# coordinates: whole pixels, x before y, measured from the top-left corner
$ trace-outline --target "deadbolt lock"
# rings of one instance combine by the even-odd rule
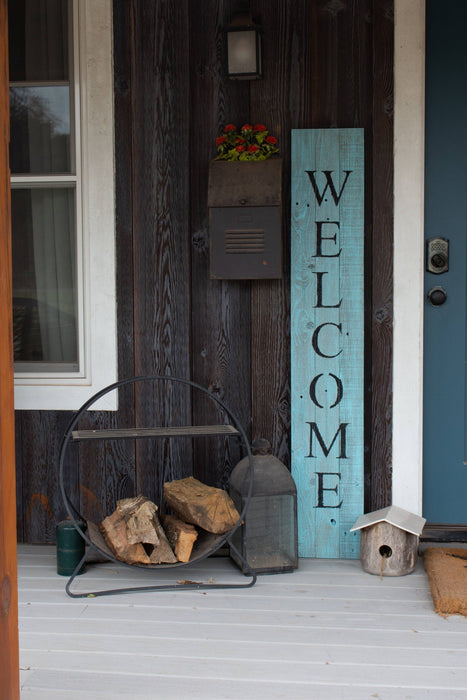
[[[427,251],[426,268],[428,272],[435,274],[440,274],[449,271],[449,242],[446,238],[437,237],[427,240]]]

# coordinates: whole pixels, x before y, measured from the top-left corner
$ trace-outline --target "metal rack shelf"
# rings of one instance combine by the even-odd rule
[[[73,441],[80,440],[106,439],[124,439],[154,437],[179,437],[188,436],[192,437],[201,436],[240,436],[240,432],[230,425],[205,425],[201,426],[157,427],[149,428],[110,429],[94,430],[88,430],[72,431],[72,437]]]
[[[242,555],[232,542],[232,536],[242,523],[249,504],[253,487],[254,467],[251,450],[245,433],[239,422],[227,407],[215,396],[198,384],[181,378],[158,375],[150,375],[126,379],[110,385],[94,395],[75,414],[63,436],[59,459],[59,477],[61,493],[67,513],[74,526],[88,546],[82,559],[74,570],[65,587],[66,593],[73,598],[93,597],[123,593],[143,591],[218,589],[223,588],[247,588],[256,584],[256,576]],[[215,535],[205,532],[201,533],[189,562],[178,562],[174,564],[130,564],[117,559],[107,546],[96,525],[83,516],[70,500],[65,487],[65,457],[69,444],[85,440],[151,439],[187,437],[214,437],[217,436],[233,437],[241,440],[246,450],[250,466],[250,484],[248,496],[241,514],[233,528],[223,535]],[[143,382],[163,382],[183,384],[202,392],[220,407],[230,422],[222,425],[178,426],[91,430],[75,430],[78,421],[102,396],[123,386]],[[79,593],[71,590],[71,586],[76,576],[92,553],[97,552],[101,557],[125,566],[153,570],[186,567],[215,553],[226,543],[241,560],[248,575],[252,579],[245,583],[208,583],[158,584]],[[88,523],[88,531],[80,526],[80,522]]]

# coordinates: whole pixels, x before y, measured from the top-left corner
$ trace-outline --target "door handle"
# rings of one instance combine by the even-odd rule
[[[429,290],[428,295],[428,299],[433,306],[441,306],[446,302],[447,298],[447,294],[444,288],[440,286],[436,286]]]

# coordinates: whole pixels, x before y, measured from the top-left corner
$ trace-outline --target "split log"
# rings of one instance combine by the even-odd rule
[[[207,486],[193,477],[164,483],[164,496],[167,503],[178,515],[184,521],[196,525],[213,534],[223,534],[229,531],[237,522],[240,516],[227,492],[221,489]]]
[[[117,509],[101,523],[100,528],[106,542],[117,558],[129,564],[149,564],[176,563],[177,559],[170,545],[156,512],[157,508],[153,503],[151,508],[147,503],[152,503],[143,497],[137,497],[133,499],[124,499],[117,503]],[[141,536],[145,542],[129,541],[138,537],[137,518],[132,517],[137,514],[133,511],[134,506],[138,511],[143,507],[145,522]],[[149,532],[149,524],[146,517],[150,511],[152,515],[150,525],[154,532]],[[129,523],[132,529],[127,528]]]
[[[134,498],[129,498],[117,501],[117,509],[126,522],[127,534],[128,540],[130,544],[143,543],[148,543],[157,546],[159,543],[159,538],[154,520],[158,509],[155,504],[145,497],[139,495]]]
[[[171,547],[157,514],[154,514],[154,523],[158,540],[158,544],[154,548],[151,544],[146,545],[146,549],[149,554],[150,562],[153,564],[172,563],[176,563],[177,559]]]
[[[130,564],[151,564],[150,559],[141,543],[135,544],[130,544],[128,540],[126,524],[125,520],[117,509],[114,513],[104,519],[100,525],[100,529],[108,546],[118,559]]]
[[[191,525],[183,521],[172,515],[161,515],[161,521],[169,542],[178,560],[185,563],[189,562],[194,543],[198,536],[196,529]]]

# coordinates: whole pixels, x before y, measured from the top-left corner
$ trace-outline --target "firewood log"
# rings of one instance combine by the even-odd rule
[[[172,515],[161,515],[161,521],[170,544],[178,561],[185,562],[189,562],[194,543],[198,536],[196,528]]]
[[[150,544],[146,545],[146,550],[149,554],[150,560],[152,564],[171,563],[176,563],[177,559],[168,540],[158,516],[155,513],[154,517],[154,521],[158,538],[158,544],[153,547]]]
[[[100,525],[100,529],[108,546],[114,553],[117,558],[127,563],[134,564],[151,564],[150,559],[141,543],[135,544],[130,544],[128,540],[125,520],[117,509],[114,513],[104,519]]]
[[[178,515],[184,521],[198,526],[214,534],[223,534],[229,531],[237,522],[240,516],[227,492],[221,489],[205,485],[193,477],[164,483],[164,497],[167,503]]]
[[[157,507],[149,501],[143,497],[137,497],[133,499],[124,499],[117,503],[117,509],[101,523],[100,528],[106,542],[117,558],[127,563],[134,564],[147,564],[176,563],[177,559],[170,545],[156,512]],[[144,519],[144,527],[140,533],[137,526],[138,517],[133,517],[139,512],[143,507]],[[133,538],[142,537],[144,542],[130,542],[129,537]],[[146,522],[148,513],[151,513],[150,524]],[[128,522],[132,530],[128,530]],[[152,527],[153,533],[149,532]]]
[[[148,499],[140,495],[133,498],[124,499],[117,502],[117,509],[126,522],[128,540],[130,544],[135,544],[139,542],[152,544],[156,546],[160,543],[154,519],[158,509],[156,505]]]

